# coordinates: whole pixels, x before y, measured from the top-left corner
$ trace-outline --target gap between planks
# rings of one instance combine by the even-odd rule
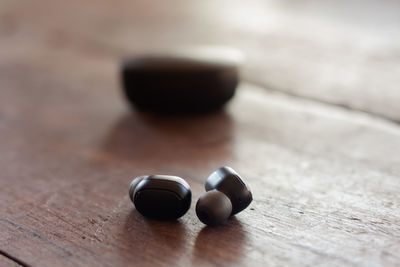
[[[5,260],[7,264],[10,263],[14,263],[15,266],[20,266],[27,267],[32,266],[17,258],[2,250],[0,250],[0,257],[2,256],[6,258]],[[2,260],[0,260],[0,263],[2,263]]]
[[[253,85],[264,89],[271,92],[277,92],[294,98],[311,101],[317,103],[340,108],[348,111],[360,113],[367,115],[376,119],[383,120],[387,122],[392,123],[398,126],[400,125],[400,120],[396,120],[382,114],[375,113],[364,109],[352,107],[351,105],[347,105],[342,103],[337,103],[331,102],[313,97],[301,95],[302,94],[297,94],[293,92],[289,92],[288,90],[281,90],[269,85],[264,82],[259,82],[253,79],[242,78],[242,82],[246,82]]]

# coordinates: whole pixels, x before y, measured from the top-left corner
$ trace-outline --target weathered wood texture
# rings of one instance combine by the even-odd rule
[[[5,256],[0,256],[0,266],[11,266],[20,267],[21,265]]]
[[[394,2],[376,3],[372,2],[328,3],[305,1],[299,3],[255,2],[251,4],[230,1],[216,3],[212,1],[164,3],[121,1],[15,1],[0,1],[0,250],[25,264],[37,266],[113,266],[158,264],[167,266],[208,265],[288,266],[299,265],[342,265],[396,266],[400,264],[400,145],[399,75],[399,5]],[[242,48],[248,57],[238,94],[224,112],[194,117],[173,117],[145,115],[129,110],[119,91],[118,57],[175,44],[227,44]],[[223,165],[230,165],[245,177],[253,191],[254,203],[222,227],[206,228],[195,217],[194,204],[186,215],[176,222],[158,222],[146,220],[134,210],[127,193],[129,182],[135,176],[148,173],[163,173],[183,176],[191,184],[194,203],[203,191],[203,183],[209,173]],[[0,264],[7,265],[12,261],[0,257]],[[362,13],[354,19],[350,10]]]
[[[400,122],[399,90],[400,76],[399,58],[400,54],[400,6],[396,1],[384,1],[374,0],[364,1],[354,0],[341,3],[330,1],[306,0],[293,2],[279,1],[253,1],[245,4],[240,1],[219,1],[215,3],[211,1],[174,1],[169,5],[161,4],[156,1],[129,1],[125,0],[113,1],[69,1],[68,5],[60,1],[47,0],[38,2],[3,0],[0,26],[14,46],[16,42],[39,42],[41,46],[49,46],[67,49],[94,50],[107,51],[114,55],[139,52],[143,50],[158,50],[162,47],[192,44],[209,44],[228,45],[240,48],[246,53],[247,63],[242,73],[248,80],[262,84],[269,89],[283,91],[295,95],[372,113]]]

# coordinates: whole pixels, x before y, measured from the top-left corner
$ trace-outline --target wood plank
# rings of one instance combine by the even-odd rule
[[[243,70],[243,77],[247,80],[264,86],[271,90],[278,90],[293,95],[333,104],[374,114],[399,122],[400,118],[400,92],[397,87],[400,82],[400,18],[400,4],[395,1],[387,1],[383,4],[378,0],[363,2],[356,0],[342,2],[332,1],[302,1],[296,4],[277,1],[254,1],[250,4],[244,4],[240,1],[174,1],[169,5],[162,5],[154,1],[139,1],[134,3],[125,0],[115,1],[83,1],[69,2],[67,6],[55,1],[45,0],[39,4],[28,1],[5,1],[7,7],[1,11],[4,23],[2,27],[4,32],[17,38],[25,38],[25,33],[29,35],[30,41],[38,41],[45,45],[92,50],[95,46],[117,56],[133,54],[147,50],[159,50],[167,46],[195,44],[212,44],[233,46],[241,49],[247,55],[247,63]]]
[[[229,30],[211,30],[208,37],[200,23],[205,15],[211,27],[219,17],[215,4],[186,4],[182,2],[173,9],[145,2],[135,9],[130,2],[74,2],[68,5],[46,1],[40,3],[3,1],[1,11],[0,35],[2,39],[0,53],[0,249],[28,264],[36,266],[115,266],[131,264],[175,266],[200,265],[374,265],[397,266],[400,261],[400,200],[398,194],[400,187],[400,129],[398,125],[375,116],[318,103],[269,91],[250,83],[243,82],[237,96],[224,112],[195,117],[151,116],[130,111],[119,92],[117,56],[128,52],[139,53],[150,40],[156,46],[173,41],[206,40],[218,43],[229,36]],[[188,214],[176,222],[158,222],[146,220],[135,211],[126,193],[131,178],[147,173],[164,173],[182,176],[191,184],[194,201]],[[195,202],[203,191],[203,183],[209,173],[223,165],[230,165],[245,177],[253,191],[255,199],[250,208],[230,220],[228,224],[214,229],[205,227],[197,220],[194,210]],[[394,114],[380,111],[382,98],[360,93],[361,101],[372,103],[369,112],[395,119]],[[250,61],[249,65],[267,71],[269,64]],[[356,83],[348,86],[355,92],[342,97],[348,100],[361,87]],[[397,80],[387,79],[389,85],[387,91],[394,92],[391,102],[398,97],[391,86]],[[242,27],[221,17],[223,27]],[[173,26],[180,30],[159,36],[160,32]],[[301,78],[294,88],[311,88]],[[254,26],[239,31],[252,37]],[[390,101],[384,108],[396,112]],[[285,84],[285,80],[277,75],[276,81]],[[244,40],[232,34],[231,40]],[[155,31],[150,31],[142,25],[148,25]],[[307,68],[319,69],[310,63]],[[64,16],[55,10],[65,10]],[[278,91],[280,84],[272,84]]]
[[[15,267],[19,266],[19,267],[24,265],[22,265],[9,258],[2,255],[0,255],[0,266],[6,266],[10,267],[11,266]]]
[[[23,266],[19,264],[14,261],[10,260],[10,259],[3,256],[0,256],[0,266],[9,266],[7,267],[14,266],[12,267]]]
[[[1,155],[2,166],[0,220],[0,247],[12,255],[34,265],[123,265],[128,262],[183,266],[189,264],[299,264],[303,265],[326,264],[338,265],[379,264],[396,265],[399,261],[398,253],[400,237],[399,190],[399,155],[393,152],[400,148],[400,131],[397,125],[365,115],[272,93],[248,84],[243,84],[238,95],[226,112],[198,118],[154,117],[130,112],[118,94],[117,73],[112,61],[92,55],[55,51],[47,51],[37,55],[47,59],[48,64],[2,65],[1,126]],[[183,176],[191,184],[195,201],[203,191],[202,184],[208,173],[222,165],[232,165],[247,179],[256,198],[250,209],[240,214],[227,225],[216,229],[205,228],[196,218],[193,205],[189,213],[176,223],[166,223],[147,221],[134,211],[126,192],[131,178],[144,173],[167,173]],[[77,61],[90,73],[74,67]]]

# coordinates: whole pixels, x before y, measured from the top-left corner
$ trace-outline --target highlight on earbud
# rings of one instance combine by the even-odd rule
[[[179,177],[166,175],[151,175],[149,176],[140,176],[136,178],[131,182],[129,190],[129,195],[137,210],[140,213],[144,216],[152,219],[161,220],[174,220],[184,215],[190,207],[191,203],[191,196],[192,196],[190,187],[186,181]]]

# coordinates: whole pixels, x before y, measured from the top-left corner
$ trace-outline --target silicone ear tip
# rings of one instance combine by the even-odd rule
[[[200,197],[196,205],[196,213],[201,222],[209,226],[213,226],[224,223],[228,219],[231,214],[232,210],[232,205],[230,199],[224,194],[216,190],[212,190],[207,192]]]

